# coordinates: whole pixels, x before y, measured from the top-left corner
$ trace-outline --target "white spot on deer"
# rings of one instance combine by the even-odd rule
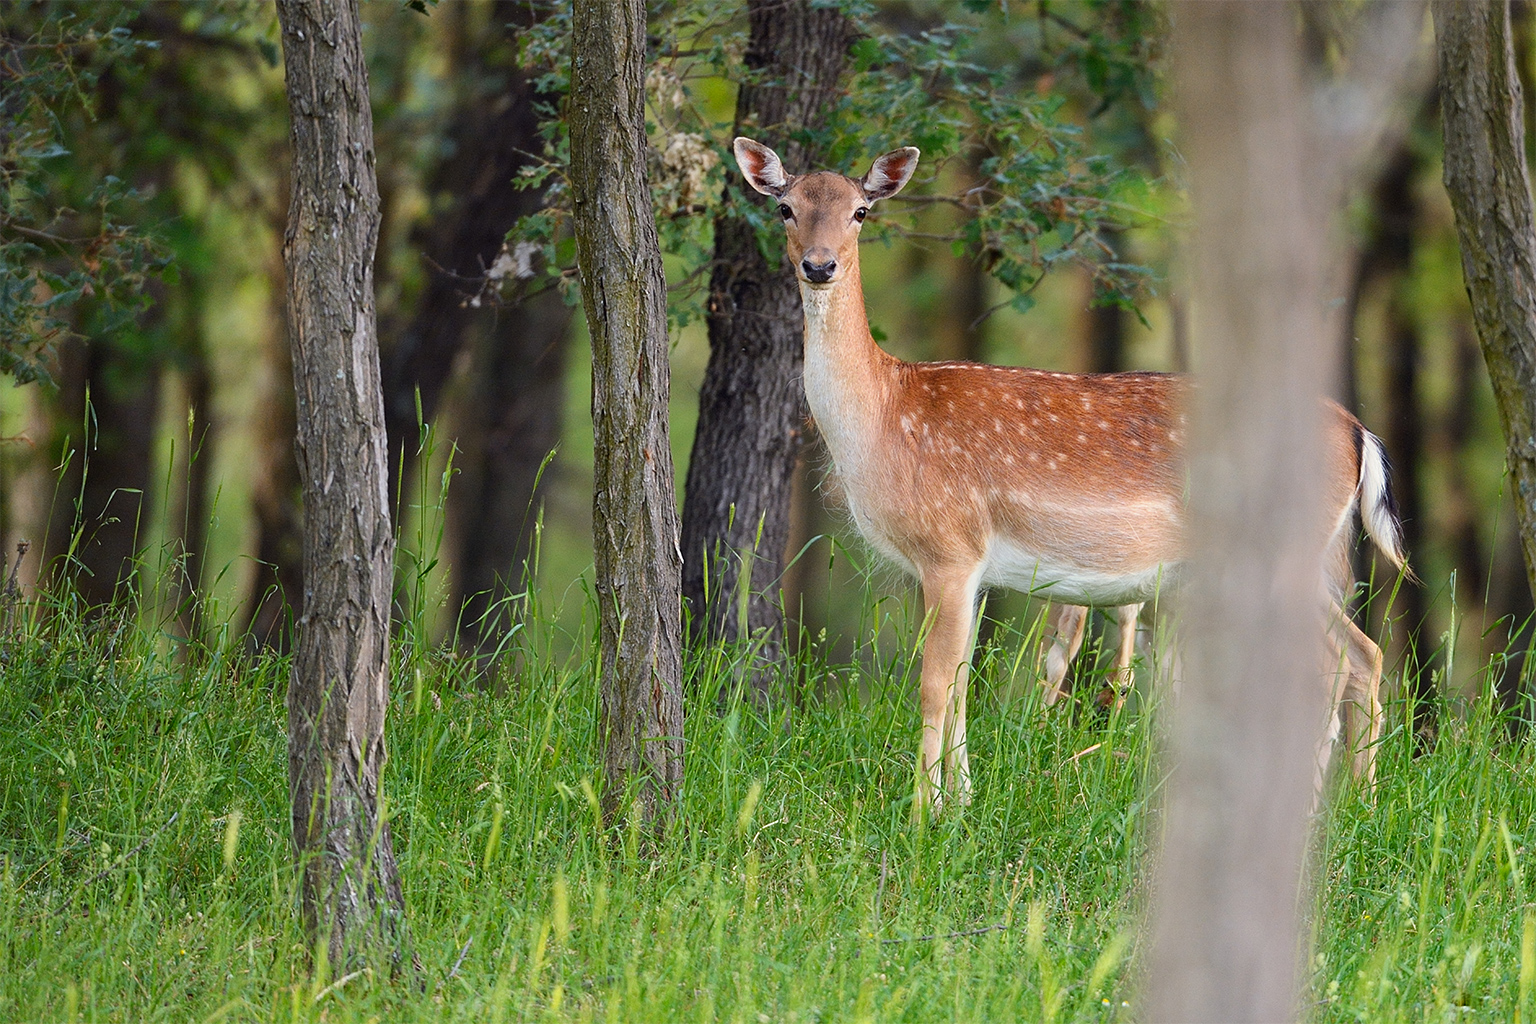
[[[1015,398],[1014,403],[1016,408],[1022,411],[1024,408],[1024,401],[1020,398]]]
[[[1108,421],[1102,419],[1097,422],[1098,427],[1102,430],[1110,430],[1110,425]]]
[[[1038,463],[1039,459],[1038,454],[1032,452],[1028,454],[1028,461],[1031,463]]]
[[[907,433],[913,432],[914,426],[913,417],[909,414],[902,414],[900,421],[901,429]]]
[[[994,417],[994,432],[998,433],[1002,433],[1003,429],[1002,422],[998,419]]]
[[[1091,399],[1085,395],[1080,398],[1084,410],[1090,410],[1092,406]]]
[[[1085,433],[1080,433],[1076,436],[1079,443],[1086,443],[1087,438]]]
[[[1054,423],[1058,422],[1058,417],[1054,414],[1050,414],[1049,417],[1050,422]]]
[[[1057,464],[1055,460],[1048,460],[1047,465],[1048,469],[1054,470],[1057,468]]]

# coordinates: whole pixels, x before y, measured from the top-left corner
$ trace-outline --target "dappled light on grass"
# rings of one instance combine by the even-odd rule
[[[1148,708],[1104,721],[1083,708],[1043,713],[1033,690],[1034,650],[1005,625],[979,660],[971,736],[977,799],[964,814],[911,823],[917,713],[908,663],[914,637],[901,631],[860,665],[824,665],[809,651],[796,706],[762,713],[736,700],[745,651],[707,651],[691,665],[686,780],[676,820],[659,842],[625,826],[601,832],[592,667],[535,609],[519,653],[524,672],[495,694],[469,685],[469,665],[398,641],[397,674],[384,783],[421,973],[414,977],[312,973],[304,950],[289,843],[282,724],[287,662],[198,649],[179,662],[159,652],[152,632],[52,614],[3,638],[0,749],[0,1019],[81,1019],[384,1020],[1132,1020],[1146,849],[1159,791]],[[1317,842],[1320,886],[1310,986],[1319,1021],[1429,1016],[1463,1004],[1487,1019],[1513,1019],[1520,997],[1536,765],[1527,746],[1499,746],[1502,725],[1475,714],[1446,734],[1436,753],[1410,762],[1400,727],[1387,737],[1374,808],[1343,783]]]

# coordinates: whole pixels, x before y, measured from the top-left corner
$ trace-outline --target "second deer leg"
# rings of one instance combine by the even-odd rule
[[[1134,683],[1133,662],[1138,620],[1143,604],[1137,603],[1119,606],[1116,610],[1116,618],[1119,628],[1119,642],[1116,666],[1113,674],[1096,698],[1096,703],[1102,708],[1121,709]]]
[[[1045,654],[1045,704],[1052,707],[1065,693],[1065,684],[1070,665],[1082,646],[1090,609],[1079,605],[1061,604],[1056,607],[1055,621],[1043,639]]]

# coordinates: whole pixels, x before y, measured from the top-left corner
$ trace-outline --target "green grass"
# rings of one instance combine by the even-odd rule
[[[922,826],[910,818],[918,714],[910,694],[911,648],[886,641],[851,666],[805,661],[797,706],[766,717],[713,693],[735,679],[735,656],[717,650],[692,667],[685,790],[673,825],[658,844],[623,827],[603,834],[594,809],[596,691],[585,643],[555,636],[540,611],[521,640],[524,669],[499,696],[466,686],[463,663],[400,641],[385,784],[420,975],[311,976],[297,916],[286,807],[282,660],[236,656],[237,641],[181,651],[129,614],[86,623],[61,612],[16,624],[0,649],[0,1020],[740,1020],[1133,1020],[1148,860],[1160,780],[1150,711],[1106,723],[1005,696],[1009,675],[1033,673],[1028,637],[1005,636],[984,663],[971,708],[976,801],[965,813]],[[1436,753],[1411,761],[1400,729],[1386,740],[1376,805],[1340,792],[1319,837],[1310,994],[1315,1020],[1512,1020],[1529,1013],[1536,944],[1528,893],[1536,799],[1531,746],[1505,744],[1499,724],[1477,713],[1449,728]],[[905,610],[888,601],[865,612],[901,620]]]

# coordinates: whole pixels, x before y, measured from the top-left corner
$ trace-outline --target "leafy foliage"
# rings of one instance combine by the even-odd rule
[[[0,368],[21,383],[49,379],[44,360],[50,347],[71,328],[73,310],[86,299],[111,312],[118,323],[145,305],[144,282],[167,267],[168,257],[161,241],[136,223],[141,194],[115,174],[103,174],[91,181],[77,204],[60,203],[49,185],[72,152],[67,148],[63,123],[71,107],[94,120],[96,83],[112,64],[134,61],[156,44],[137,37],[126,24],[135,12],[131,5],[28,3],[0,7],[0,225]]]
[[[1072,90],[1091,98],[1094,116],[1120,104],[1153,104],[1153,13],[1122,3],[1095,3],[1082,9],[1090,28],[1079,28],[1048,3],[1038,5],[1042,23],[1071,26],[1070,43],[1047,45],[1045,33],[1022,33],[1007,9],[986,5],[938,9],[952,20],[924,25],[888,8],[843,0],[841,5],[859,27],[847,86],[820,133],[790,133],[826,157],[828,167],[856,175],[883,151],[914,144],[924,152],[915,184],[870,220],[865,238],[888,241],[896,235],[949,245],[957,255],[977,260],[1012,292],[1009,302],[1022,311],[1033,305],[1031,293],[1049,270],[1071,264],[1089,269],[1102,299],[1130,307],[1149,276],[1147,268],[1123,262],[1104,236],[1127,225],[1136,212],[1116,198],[1124,171],[1111,157],[1088,154]],[[680,326],[701,314],[717,217],[739,217],[753,224],[765,253],[774,259],[782,244],[773,210],[741,187],[729,149],[732,127],[729,83],[749,80],[742,12],[695,0],[667,8],[652,19],[653,64],[646,80],[653,188],[662,249],[673,261],[672,320]],[[563,119],[554,103],[546,110],[544,162],[527,170],[523,184],[549,187],[547,209],[517,224],[508,243],[541,247],[549,276],[564,287],[573,281],[574,247],[568,243]],[[564,96],[568,87],[569,15],[555,6],[524,41],[524,65],[541,70],[540,87],[549,95]],[[996,39],[1017,37],[1031,45],[1022,61]]]

